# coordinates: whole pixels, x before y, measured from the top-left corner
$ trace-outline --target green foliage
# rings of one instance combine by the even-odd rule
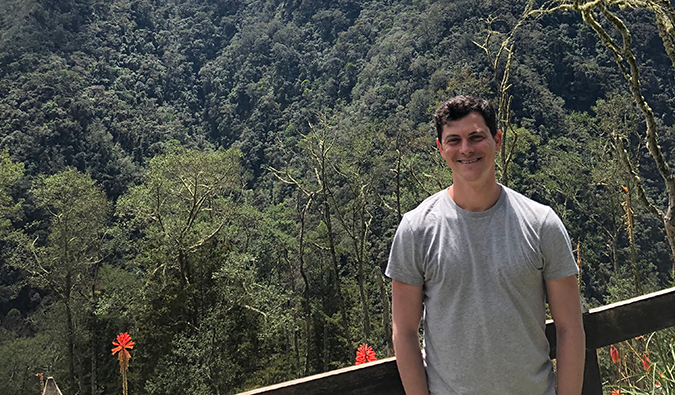
[[[670,395],[675,393],[675,347],[673,339],[674,333],[672,329],[666,329],[623,342],[615,345],[619,360],[613,360],[606,355],[604,349],[602,356],[603,364],[602,369],[609,378],[610,382],[605,388],[625,394],[635,395],[652,394],[659,394]]]
[[[128,375],[132,393],[231,393],[352,364],[356,343],[372,343],[379,358],[389,353],[388,283],[380,285],[392,235],[402,215],[451,182],[452,176],[437,151],[430,115],[440,102],[455,94],[474,94],[493,99],[500,95],[493,66],[480,46],[488,32],[484,18],[496,16],[490,27],[493,39],[507,37],[523,11],[523,1],[277,2],[270,1],[90,2],[76,0],[49,2],[0,0],[0,258],[0,392],[13,395],[28,392],[32,369],[43,369],[74,393],[108,393],[118,387],[115,362],[108,350],[115,333],[129,331],[137,344]],[[637,268],[645,291],[668,285],[669,251],[661,223],[633,199],[635,241],[631,244],[625,224],[625,185],[634,198],[637,188],[623,177],[613,134],[627,145],[629,158],[638,165],[649,199],[665,202],[666,193],[639,137],[643,127],[620,87],[625,83],[610,54],[598,45],[594,31],[573,14],[553,14],[522,23],[513,37],[509,93],[514,96],[507,145],[514,148],[507,176],[511,187],[553,207],[564,220],[581,261],[583,294],[594,305],[634,295],[633,268]],[[674,91],[670,60],[654,42],[661,42],[651,16],[628,8],[620,13],[633,28],[644,94],[659,115],[659,141],[669,162],[675,153],[672,135]],[[13,346],[26,352],[14,367],[9,365]],[[36,364],[38,350],[46,344],[48,364]]]
[[[229,197],[241,186],[240,153],[233,148],[227,151],[205,152],[186,150],[178,147],[170,153],[158,155],[150,161],[148,171],[143,184],[134,188],[118,201],[118,215],[124,217],[128,216],[135,226],[144,232],[146,242],[149,247],[147,252],[150,265],[151,275],[157,274],[160,279],[176,275],[184,286],[192,281],[192,269],[187,261],[189,255],[214,238],[226,225],[229,218],[228,213],[233,210]]]
[[[100,262],[104,240],[106,222],[110,214],[110,204],[103,193],[89,176],[78,173],[75,169],[69,168],[53,176],[41,178],[31,191],[37,207],[48,212],[49,223],[47,228],[48,236],[43,240],[38,235],[31,246],[34,256],[32,262],[26,263],[26,267],[41,286],[51,287],[61,298],[66,298],[73,293],[75,285],[92,266]]]
[[[58,365],[59,357],[49,335],[45,333],[30,337],[19,337],[11,335],[1,328],[0,338],[3,339],[0,343],[0,385],[0,391],[4,394],[16,394],[37,393],[40,389],[40,382],[36,374],[49,371],[54,372],[54,367]]]
[[[19,213],[21,201],[15,202],[10,193],[10,189],[23,175],[24,171],[24,167],[22,163],[16,163],[11,160],[7,151],[0,151],[0,240],[2,240],[12,228],[12,219],[15,219]]]
[[[82,366],[76,362],[76,354],[84,351],[81,347],[83,338],[80,325],[86,321],[90,302],[86,296],[90,289],[95,293],[96,275],[106,249],[106,223],[110,214],[110,203],[101,189],[97,187],[89,176],[79,173],[74,169],[68,168],[50,177],[41,177],[31,191],[37,207],[47,211],[49,220],[46,239],[42,241],[38,235],[30,246],[33,257],[24,262],[24,269],[31,275],[31,279],[36,285],[47,288],[57,296],[57,301],[63,304],[65,324],[61,329],[65,335],[63,339],[65,354],[68,366],[65,383],[71,391],[82,384]]]

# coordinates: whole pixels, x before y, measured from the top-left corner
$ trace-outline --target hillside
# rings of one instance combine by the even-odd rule
[[[430,114],[442,100],[457,94],[475,94],[497,102],[507,57],[492,65],[499,46],[517,24],[527,1],[429,1],[123,0],[0,0],[0,309],[0,394],[13,395],[36,390],[38,371],[54,376],[65,393],[111,393],[119,388],[117,361],[109,356],[110,343],[118,332],[129,332],[136,343],[129,374],[130,392],[156,394],[184,391],[193,394],[231,393],[353,364],[355,347],[367,341],[381,358],[390,354],[389,285],[383,275],[393,234],[402,214],[451,182],[451,176],[436,151]],[[583,296],[594,306],[670,285],[672,264],[664,224],[639,200],[639,187],[624,169],[616,147],[620,140],[644,183],[647,198],[663,209],[669,193],[644,143],[645,122],[614,59],[578,14],[560,12],[526,20],[515,33],[510,73],[512,162],[499,170],[510,187],[552,207],[564,221],[581,263]],[[667,163],[673,165],[674,70],[651,14],[643,9],[617,10],[631,28],[643,94],[657,117],[660,145]],[[635,222],[628,231],[625,221],[629,195]],[[489,33],[490,59],[482,47]]]

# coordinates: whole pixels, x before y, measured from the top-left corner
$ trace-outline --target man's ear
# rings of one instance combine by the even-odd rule
[[[436,141],[438,150],[440,151],[438,152],[442,152],[442,145],[439,139],[437,137]]]
[[[494,139],[496,144],[496,148],[495,150],[496,152],[500,152],[502,148],[502,131],[498,129],[494,137]]]

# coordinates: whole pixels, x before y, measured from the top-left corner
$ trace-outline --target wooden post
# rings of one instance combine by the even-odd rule
[[[582,395],[603,395],[602,383],[597,356],[597,349],[587,349],[585,356],[585,367],[582,391]]]

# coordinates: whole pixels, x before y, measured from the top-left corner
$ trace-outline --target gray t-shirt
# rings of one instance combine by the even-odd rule
[[[550,207],[537,203],[504,186],[496,204],[485,212],[469,212],[456,205],[445,189],[428,198],[415,209],[405,214],[394,238],[386,274],[390,278],[414,285],[423,285],[425,362],[430,393],[434,395],[503,394],[523,395],[555,394],[555,376],[549,354],[549,345],[545,335],[545,280],[553,280],[577,274],[578,270],[572,254],[570,241],[562,223]]]

